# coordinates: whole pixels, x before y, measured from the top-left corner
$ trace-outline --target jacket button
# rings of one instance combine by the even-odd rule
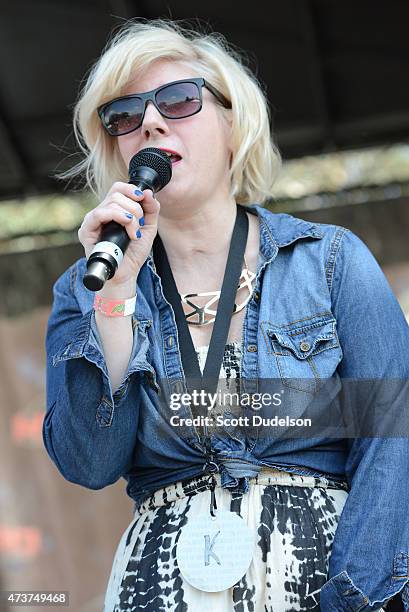
[[[250,343],[247,347],[248,352],[257,352],[257,345],[251,344]]]
[[[310,343],[306,342],[307,341],[304,341],[300,342],[300,350],[304,352],[307,352],[310,348],[311,347]]]
[[[184,390],[184,386],[182,381],[177,381],[172,385],[173,391],[173,392],[178,393],[182,393]]]
[[[255,302],[259,302],[260,300],[260,293],[259,291],[255,291],[254,296],[254,300]]]
[[[173,336],[169,336],[167,340],[167,344],[168,348],[171,348],[173,345]]]

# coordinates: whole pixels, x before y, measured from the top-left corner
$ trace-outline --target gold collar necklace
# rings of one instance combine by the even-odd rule
[[[214,322],[216,317],[217,311],[210,308],[220,297],[221,290],[217,291],[180,294],[182,302],[194,308],[189,313],[185,313],[186,322],[190,325],[195,325],[202,326],[210,324]],[[247,264],[246,258],[244,255],[244,264],[239,281],[238,290],[246,287],[249,293],[241,304],[234,303],[234,309],[232,314],[235,314],[243,309],[249,301],[252,294],[252,283],[255,278],[256,274],[249,270]],[[209,296],[210,298],[204,306],[199,306],[190,300],[190,298]],[[206,318],[205,315],[209,315],[214,318]]]

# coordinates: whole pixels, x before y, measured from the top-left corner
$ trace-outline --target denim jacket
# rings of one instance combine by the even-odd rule
[[[125,477],[128,495],[137,503],[162,486],[203,473],[205,458],[193,426],[184,437],[177,435],[159,407],[161,380],[165,380],[172,391],[180,391],[183,372],[173,309],[164,296],[161,281],[155,270],[151,251],[138,276],[136,310],[132,318],[134,340],[128,368],[119,387],[113,395],[92,306],[95,294],[85,288],[82,281],[87,259],[80,258],[56,280],[53,289],[54,299],[47,330],[47,407],[43,427],[43,440],[50,457],[66,480],[93,489],[100,489]],[[281,378],[284,387],[293,377],[302,381],[298,392],[309,394],[309,383],[334,377],[357,379],[409,378],[409,330],[405,317],[378,263],[364,243],[352,231],[337,225],[307,222],[285,213],[273,213],[256,204],[246,209],[260,218],[260,250],[254,289],[246,308],[243,330],[241,379],[252,388],[258,379]],[[409,438],[281,439],[255,435],[246,440],[229,435],[214,440],[223,486],[248,488],[248,478],[255,475],[262,466],[347,481],[350,488],[337,528],[330,558],[328,581],[322,587],[320,597],[322,611],[356,611],[379,610],[391,596],[401,591],[405,612],[409,612]]]

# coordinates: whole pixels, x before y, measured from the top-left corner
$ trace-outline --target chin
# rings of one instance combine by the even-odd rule
[[[175,201],[175,200],[182,201],[186,198],[189,193],[189,190],[186,185],[182,185],[180,181],[173,175],[173,176],[169,183],[158,193],[158,197],[159,201],[162,194],[165,199]]]

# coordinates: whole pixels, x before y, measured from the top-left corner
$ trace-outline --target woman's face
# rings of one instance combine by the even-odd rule
[[[127,168],[133,155],[146,147],[155,147],[169,149],[178,153],[182,160],[172,165],[172,179],[161,191],[158,197],[162,205],[177,205],[179,210],[189,206],[197,206],[212,199],[224,199],[228,197],[230,187],[228,174],[231,152],[229,146],[229,129],[221,114],[218,101],[208,89],[202,88],[203,103],[201,111],[195,115],[181,119],[168,119],[163,117],[150,101],[147,105],[143,122],[137,130],[116,138],[121,156]],[[123,95],[148,91],[172,81],[191,77],[204,76],[181,63],[161,60],[156,62],[142,75],[129,84]]]

